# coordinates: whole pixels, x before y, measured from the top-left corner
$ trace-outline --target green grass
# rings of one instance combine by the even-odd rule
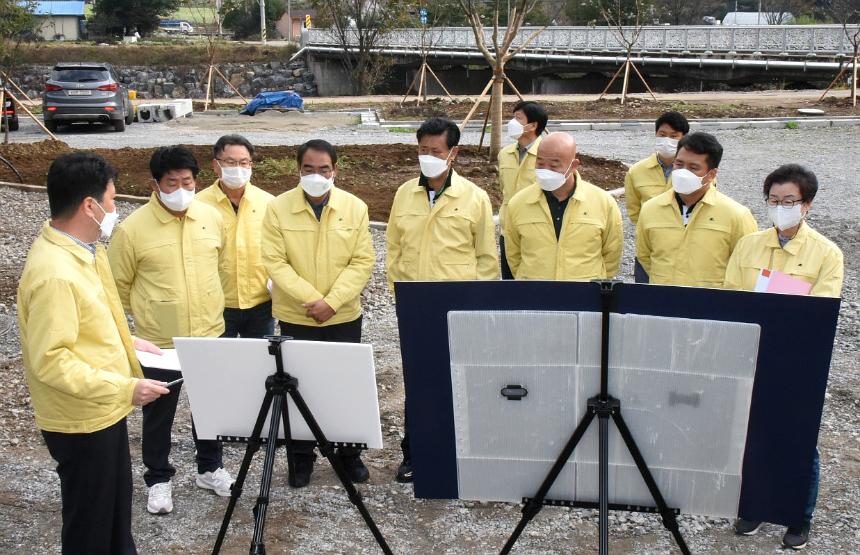
[[[294,158],[267,158],[259,162],[254,165],[254,172],[259,174],[265,178],[272,179],[289,175],[295,174],[297,170],[297,164]]]
[[[786,129],[795,130],[799,129],[799,123],[795,121],[785,122],[785,127]]]
[[[411,134],[415,132],[416,130],[412,128],[404,127],[391,127],[387,130],[392,133],[406,133]]]

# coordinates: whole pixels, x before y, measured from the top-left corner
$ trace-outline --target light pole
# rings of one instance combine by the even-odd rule
[[[260,14],[261,36],[261,42],[266,45],[266,15],[265,0],[258,0],[260,8]]]

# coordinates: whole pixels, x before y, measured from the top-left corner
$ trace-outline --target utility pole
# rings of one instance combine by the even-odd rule
[[[266,42],[266,13],[265,0],[259,0],[260,12],[261,37],[261,41],[265,46]]]

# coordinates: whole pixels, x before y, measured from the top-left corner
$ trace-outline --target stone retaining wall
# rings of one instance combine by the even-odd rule
[[[303,59],[288,64],[283,62],[238,63],[222,64],[218,68],[247,99],[263,91],[293,91],[303,96],[317,96],[317,88],[314,75],[307,68]],[[122,83],[129,88],[137,91],[137,98],[144,99],[183,98],[204,99],[208,68],[203,66],[161,67],[139,66],[116,68]],[[51,66],[24,66],[15,71],[13,77],[19,86],[32,98],[41,97],[45,83],[50,76]],[[213,89],[216,98],[239,98],[216,73]]]

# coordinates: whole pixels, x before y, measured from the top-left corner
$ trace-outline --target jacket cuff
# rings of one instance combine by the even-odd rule
[[[341,307],[344,303],[336,296],[332,294],[330,294],[322,299],[335,311],[333,312],[337,313]]]

